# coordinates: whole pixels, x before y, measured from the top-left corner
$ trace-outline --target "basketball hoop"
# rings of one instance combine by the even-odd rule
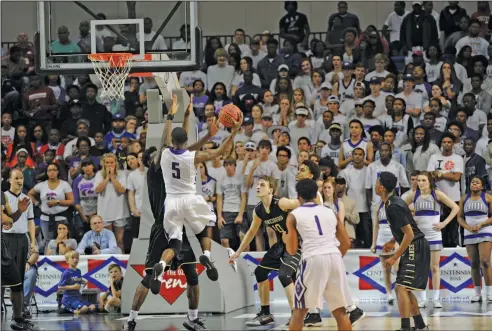
[[[131,67],[133,54],[129,53],[97,53],[95,54],[89,54],[88,57],[92,62],[96,74],[102,83],[103,89],[101,96],[101,98],[106,98],[110,100],[124,100],[124,90],[126,78],[128,77]]]

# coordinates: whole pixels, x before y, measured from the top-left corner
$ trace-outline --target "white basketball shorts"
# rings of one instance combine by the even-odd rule
[[[195,234],[201,233],[210,221],[216,221],[216,215],[211,211],[209,206],[202,196],[189,194],[191,195],[167,195],[165,202],[164,221],[163,223],[164,229],[170,239],[175,239],[182,240],[184,224],[187,224]]]
[[[302,309],[312,309],[322,307],[322,298],[326,299],[330,312],[342,307],[346,307],[346,303],[344,290],[344,286],[347,281],[345,268],[341,254],[335,253],[330,254],[318,255],[302,260],[300,266],[295,284],[295,308]]]

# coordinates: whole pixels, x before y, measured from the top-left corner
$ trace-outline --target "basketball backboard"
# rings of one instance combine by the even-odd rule
[[[174,72],[194,70],[201,67],[202,40],[201,31],[197,24],[197,3],[193,1],[166,2],[140,1],[55,2],[43,1],[37,3],[38,29],[35,39],[37,62],[37,72],[41,74],[94,74],[93,65],[86,55],[93,53],[133,53],[133,60],[131,72]]]

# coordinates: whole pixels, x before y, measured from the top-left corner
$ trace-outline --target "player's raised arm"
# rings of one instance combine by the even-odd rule
[[[162,135],[161,140],[160,146],[157,153],[155,155],[153,160],[154,164],[159,165],[163,150],[171,145],[171,141],[172,123],[175,114],[177,113],[179,105],[177,101],[177,96],[173,94],[172,99],[171,105],[163,131]]]
[[[281,198],[278,203],[279,206],[282,210],[287,211],[293,210],[300,206],[300,203],[298,199]],[[315,198],[314,202],[319,205],[323,203],[323,200],[321,195],[318,191],[316,199]]]
[[[190,115],[193,110],[193,94],[191,94],[190,97],[190,102],[185,112],[182,127],[185,131],[187,135],[188,134],[189,128],[189,119]]]
[[[218,149],[212,150],[205,152],[197,152],[194,159],[195,167],[199,164],[211,160],[216,157],[224,154],[227,148],[228,144],[232,144],[236,135],[239,131],[241,127],[243,121],[243,117],[242,113],[239,113],[239,121],[234,121],[233,119],[233,124],[232,128],[231,133],[223,142]]]
[[[291,212],[287,217],[286,223],[287,231],[286,249],[289,254],[294,255],[296,254],[299,246],[298,239],[298,235],[296,227],[296,221],[295,217]]]
[[[249,245],[251,242],[255,237],[259,229],[262,224],[262,220],[257,216],[255,210],[253,213],[253,221],[250,227],[244,237],[239,248],[238,249],[230,258],[229,263],[232,264]]]

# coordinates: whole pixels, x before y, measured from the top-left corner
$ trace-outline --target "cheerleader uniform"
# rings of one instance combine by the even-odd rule
[[[413,201],[415,210],[415,220],[419,229],[424,233],[425,237],[429,243],[431,251],[439,251],[443,249],[442,240],[442,232],[438,230],[434,230],[432,226],[440,222],[441,205],[436,196],[435,192],[433,190],[430,195],[424,198],[421,194],[420,190],[417,190]]]
[[[464,202],[463,209],[464,214],[466,223],[471,226],[475,226],[487,220],[489,216],[489,208],[488,204],[486,200],[486,194],[482,192],[480,200],[474,200],[470,199],[470,194],[467,195]],[[492,242],[492,226],[487,226],[482,228],[476,233],[471,232],[465,229],[464,232],[464,244],[467,245],[477,244],[483,242]]]
[[[383,246],[393,238],[393,233],[392,235],[391,229],[387,220],[386,213],[383,202],[381,202],[378,211],[379,227],[377,240],[376,245],[376,253],[380,256],[390,256],[394,254],[396,250],[396,247],[393,247],[391,251],[387,252],[383,252]]]

